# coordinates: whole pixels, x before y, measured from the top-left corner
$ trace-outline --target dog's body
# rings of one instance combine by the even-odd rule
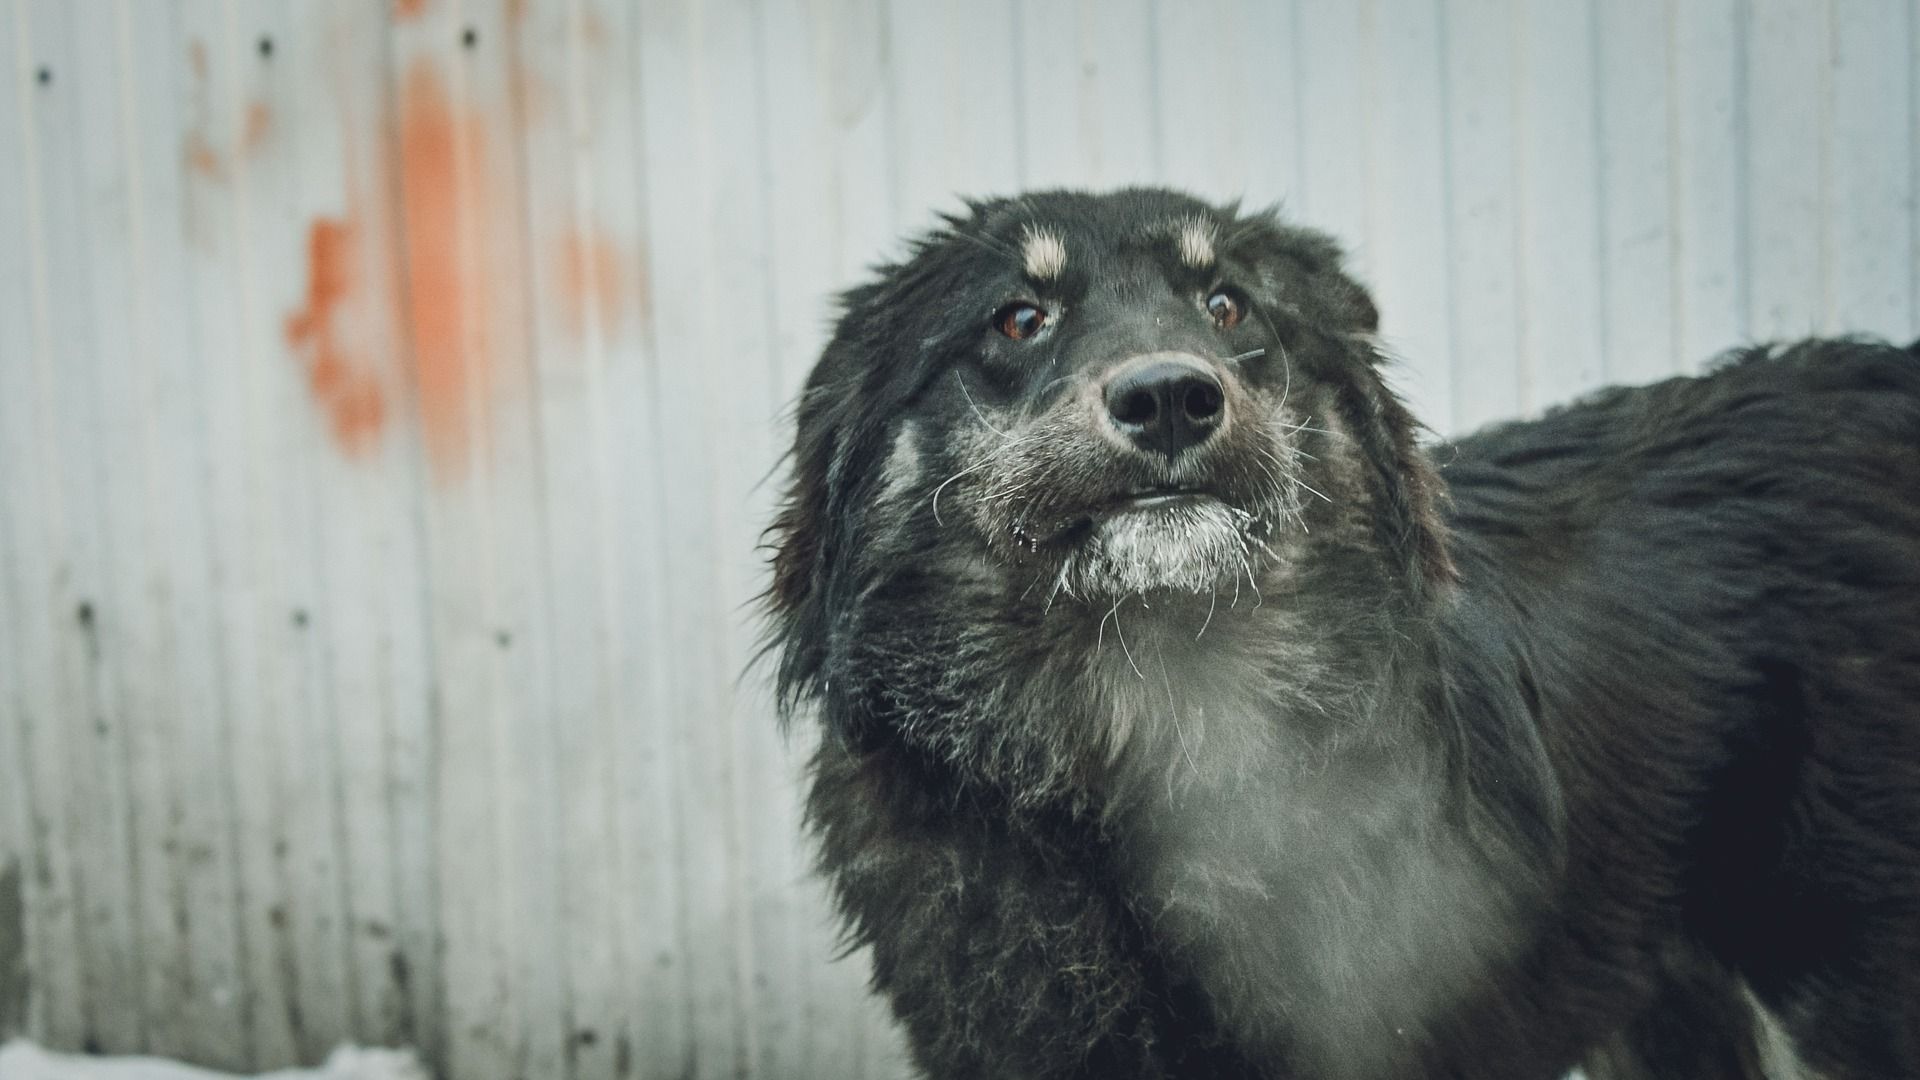
[[[1579,1060],[1606,1076],[1920,1076],[1920,355],[1886,346],[1832,341],[1743,357],[1707,377],[1607,393],[1549,416],[1427,451],[1375,368],[1372,304],[1322,237],[1158,191],[1094,197],[1058,193],[981,205],[857,291],[802,401],[792,497],[776,529],[775,637],[787,699],[817,703],[825,729],[808,809],[837,898],[927,1072],[937,1077],[1554,1077]]]

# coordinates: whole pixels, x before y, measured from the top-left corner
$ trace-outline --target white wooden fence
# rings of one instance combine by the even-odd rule
[[[459,1080],[637,1077],[851,1078],[899,1075],[903,1058],[855,958],[836,964],[824,906],[796,840],[794,765],[748,658],[783,412],[824,334],[829,296],[960,192],[1156,181],[1288,207],[1349,239],[1381,298],[1409,397],[1443,431],[1529,410],[1601,383],[1670,374],[1738,340],[1818,330],[1920,333],[1920,0],[1121,0],[879,3],[875,0],[0,0],[0,1020],[59,1046],[151,1051],[234,1068],[317,1060],[336,1039],[416,1043]]]

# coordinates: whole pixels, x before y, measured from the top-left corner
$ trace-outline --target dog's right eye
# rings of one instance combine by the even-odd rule
[[[996,329],[1007,338],[1017,341],[1029,339],[1040,332],[1048,324],[1049,316],[1045,310],[1030,303],[1016,302],[1007,305],[995,313],[994,322]]]

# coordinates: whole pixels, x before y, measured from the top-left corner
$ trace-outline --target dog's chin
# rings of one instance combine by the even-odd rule
[[[1083,538],[1064,554],[1063,583],[1073,594],[1089,598],[1110,598],[1161,593],[1207,595],[1248,578],[1258,548],[1249,535],[1250,515],[1212,497],[1180,496],[1114,509],[1089,521]]]

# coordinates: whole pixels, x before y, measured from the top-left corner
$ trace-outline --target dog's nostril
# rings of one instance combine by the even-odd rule
[[[1120,396],[1110,408],[1111,415],[1122,424],[1131,425],[1145,425],[1153,422],[1158,412],[1158,403],[1151,389],[1137,389],[1132,392]]]
[[[1209,383],[1198,382],[1188,387],[1183,397],[1182,404],[1187,417],[1190,421],[1199,422],[1211,421],[1217,417],[1223,403],[1223,396],[1218,386]]]

